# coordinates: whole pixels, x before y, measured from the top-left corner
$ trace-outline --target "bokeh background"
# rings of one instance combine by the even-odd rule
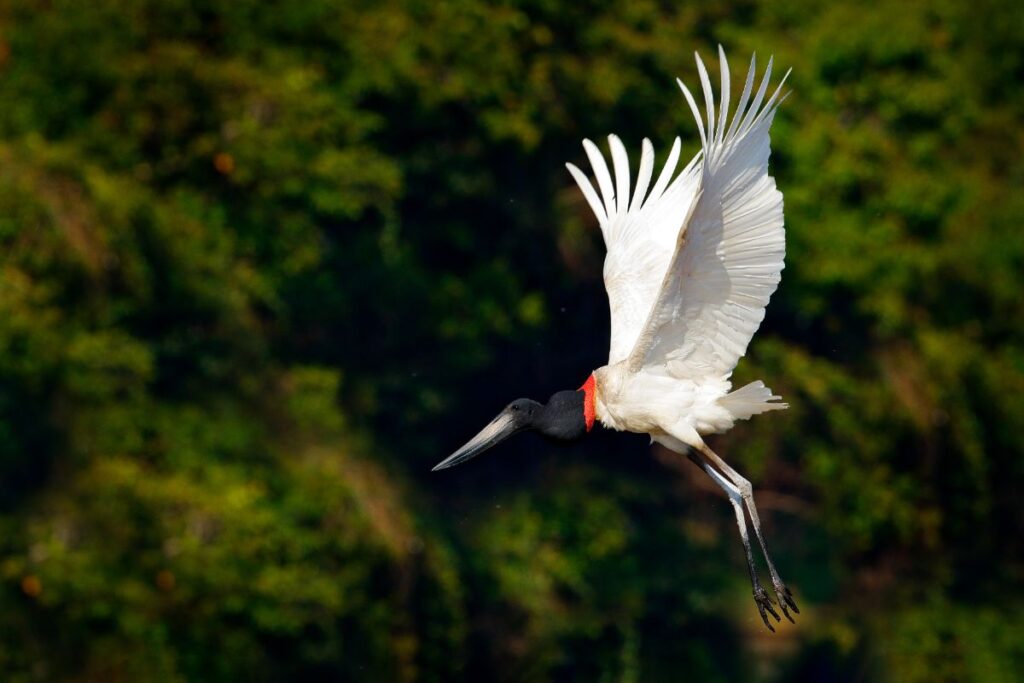
[[[1020,681],[1024,668],[1024,224],[1024,14],[1019,3],[990,1],[772,2],[367,1],[7,0],[0,4],[0,670],[4,681]],[[634,154],[648,135],[662,155],[677,133],[694,154],[696,131],[674,77],[695,83],[694,49],[711,60],[720,41],[741,72],[752,51],[794,71],[773,131],[772,169],[784,194],[789,253],[782,283],[736,380],[765,379],[792,407],[745,423],[711,443],[753,481],[773,554],[804,612],[771,636],[758,621],[730,505],[696,467],[634,435],[599,433],[568,449],[525,435],[455,471],[428,471],[512,399],[574,388],[607,357],[608,325],[599,230],[562,163],[585,163],[579,140],[620,133]]]

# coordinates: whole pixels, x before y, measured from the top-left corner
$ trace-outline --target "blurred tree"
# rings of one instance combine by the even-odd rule
[[[327,1],[296,3],[12,0],[0,6],[0,530],[0,666],[8,680],[590,680],[766,679],[1003,681],[1022,668],[1024,453],[1013,427],[1024,422],[1024,236],[1024,131],[1022,10],[997,0],[861,4],[725,2],[702,6],[655,3]],[[800,626],[770,639],[758,630],[727,506],[680,461],[617,434],[559,453],[528,439],[456,475],[427,477],[426,469],[510,398],[575,386],[606,354],[607,314],[600,280],[602,245],[561,163],[581,158],[579,139],[618,131],[633,149],[646,134],[663,150],[677,132],[695,149],[694,128],[671,79],[693,79],[692,50],[707,53],[722,41],[738,68],[752,50],[794,70],[791,96],[775,124],[773,168],[786,198],[789,266],[739,381],[763,375],[794,407],[733,431],[720,446],[756,479],[780,558],[807,608]]]

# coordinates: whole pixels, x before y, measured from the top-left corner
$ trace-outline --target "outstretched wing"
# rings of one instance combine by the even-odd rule
[[[662,371],[679,378],[728,378],[764,317],[765,308],[780,279],[785,253],[782,197],[768,171],[770,125],[780,100],[782,82],[762,107],[771,74],[771,59],[755,96],[750,102],[756,67],[753,58],[735,115],[729,116],[729,69],[720,46],[722,91],[717,120],[710,79],[700,57],[696,57],[706,105],[706,128],[692,94],[679,82],[698,124],[702,141],[702,160],[697,172],[700,192],[687,224],[678,233],[672,257],[655,302],[628,360],[631,371]]]
[[[594,143],[585,139],[583,144],[596,178],[600,194],[582,171],[571,163],[566,165],[579,186],[599,222],[607,249],[604,267],[604,282],[608,294],[611,316],[611,335],[609,365],[625,360],[633,349],[662,287],[680,231],[695,203],[699,178],[699,153],[673,180],[680,153],[680,139],[676,139],[654,187],[647,193],[654,170],[654,151],[650,140],[644,138],[636,185],[631,199],[629,162],[624,146],[617,136],[608,137],[615,178],[614,186],[604,157]]]

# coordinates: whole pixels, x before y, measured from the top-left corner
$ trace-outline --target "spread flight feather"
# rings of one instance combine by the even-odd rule
[[[757,62],[752,59],[736,111],[729,116],[729,67],[719,46],[722,92],[717,116],[711,82],[702,60],[695,56],[706,108],[706,123],[692,94],[680,80],[679,85],[697,123],[702,150],[676,175],[681,143],[677,137],[654,187],[645,198],[654,170],[654,149],[649,140],[644,139],[635,191],[630,201],[630,169],[625,147],[616,135],[609,136],[614,181],[603,155],[590,140],[583,143],[600,192],[574,164],[566,164],[599,222],[607,249],[604,272],[612,319],[609,366],[628,360],[629,371],[662,373],[675,378],[727,380],[764,317],[764,309],[779,282],[785,253],[782,197],[768,171],[770,125],[780,101],[783,80],[765,103],[772,67],[771,59],[751,101]]]

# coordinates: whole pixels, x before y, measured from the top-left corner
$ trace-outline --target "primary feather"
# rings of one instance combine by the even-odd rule
[[[634,196],[629,198],[629,164],[625,149],[618,137],[611,134],[608,139],[619,192],[614,191],[606,162],[595,144],[588,140],[583,142],[600,190],[600,195],[583,172],[573,164],[566,164],[586,197],[600,224],[607,249],[604,267],[604,280],[609,299],[612,323],[609,365],[625,360],[634,347],[641,330],[655,301],[672,258],[675,243],[696,193],[699,176],[696,156],[679,175],[675,175],[681,144],[677,137],[651,193],[645,197],[654,170],[654,150],[649,139],[643,141],[639,175]]]

